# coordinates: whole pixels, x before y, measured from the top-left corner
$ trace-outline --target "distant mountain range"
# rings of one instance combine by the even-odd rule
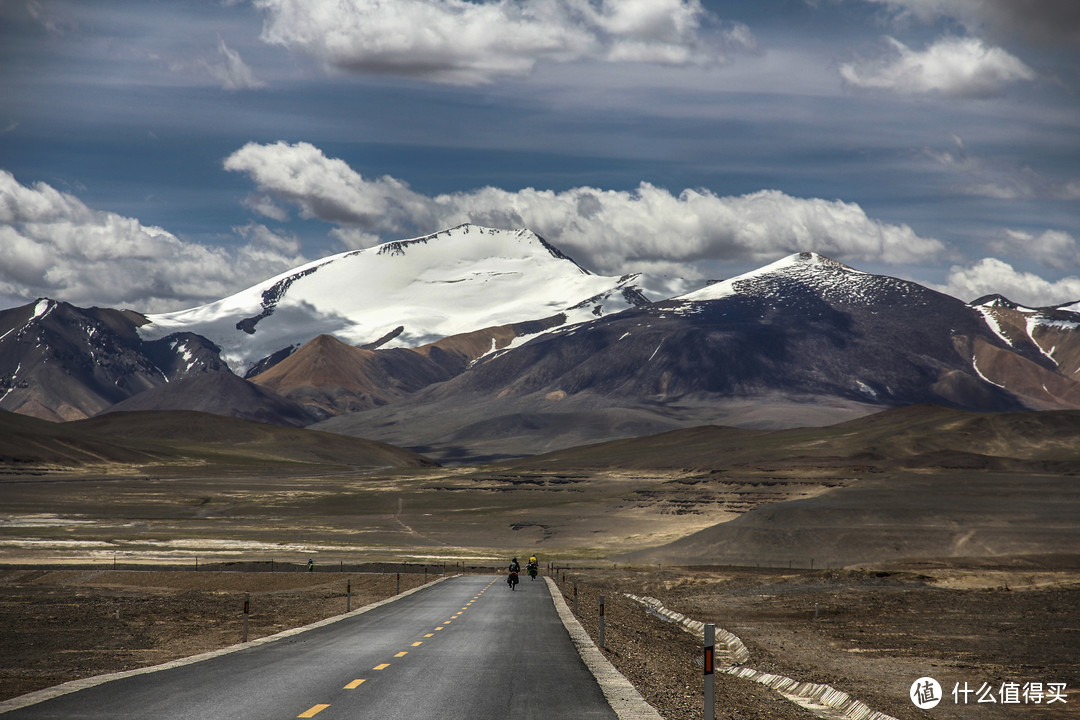
[[[976,411],[1077,408],[1075,352],[1080,315],[1064,310],[972,305],[908,281],[863,273],[812,253],[800,253],[748,274],[679,297],[579,324],[553,329],[514,349],[490,354],[459,375],[380,408],[336,417],[316,427],[402,444],[444,459],[532,454],[585,443],[706,424],[769,428],[832,424],[890,407],[929,403]]]
[[[667,299],[642,276],[605,277],[590,274],[550,244],[529,231],[508,232],[466,225],[438,234],[325,258],[207,306],[163,315],[73,306],[48,299],[0,312],[0,408],[49,420],[75,420],[114,410],[189,409],[292,425],[306,425],[406,446],[444,460],[514,456],[704,424],[767,428],[831,424],[891,407],[929,403],[974,411],[1080,409],[1080,314],[1068,306],[1028,309],[995,295],[968,303],[908,281],[864,273],[813,253],[796,254],[750,273]]]

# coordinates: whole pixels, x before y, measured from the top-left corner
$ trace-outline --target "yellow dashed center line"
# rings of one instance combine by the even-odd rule
[[[449,619],[442,625],[435,628],[435,632],[443,630],[445,625],[460,617],[462,613],[468,609],[494,582],[493,580],[484,590],[482,590],[456,614]],[[317,704],[312,707],[297,717],[300,718],[311,718],[329,707],[329,704]],[[356,689],[362,684],[366,682],[366,679],[354,679],[343,688],[349,690]],[[389,667],[390,663],[382,663],[372,669],[378,671]],[[400,658],[408,654],[408,651],[401,651],[393,657]],[[412,642],[412,647],[418,647],[422,645],[423,641]],[[434,636],[434,632],[423,635],[426,639]]]

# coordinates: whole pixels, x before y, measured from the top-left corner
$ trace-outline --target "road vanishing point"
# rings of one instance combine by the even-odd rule
[[[289,720],[293,718],[408,720],[426,719],[553,718],[660,718],[612,668],[595,669],[596,647],[579,652],[580,626],[559,616],[570,616],[553,583],[527,580],[512,592],[500,576],[460,575],[306,629],[228,649],[195,662],[170,663],[151,672],[139,671],[72,683],[0,703],[6,720],[153,718],[157,720]],[[623,683],[612,702],[611,673]]]

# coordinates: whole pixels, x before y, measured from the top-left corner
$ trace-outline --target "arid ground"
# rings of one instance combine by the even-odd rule
[[[147,665],[239,642],[243,594],[251,593],[251,638],[343,613],[346,583],[351,577],[354,607],[397,592],[397,571],[406,562],[402,590],[424,581],[424,573],[486,571],[532,553],[555,568],[567,594],[577,582],[580,619],[596,636],[598,596],[607,598],[606,654],[668,719],[701,717],[700,639],[648,612],[626,595],[651,596],[671,610],[737,634],[749,651],[746,668],[833,687],[894,718],[1075,718],[1080,700],[1080,421],[1053,413],[976,416],[936,408],[910,408],[839,426],[774,432],[703,428],[580,448],[501,465],[440,468],[326,435],[166,422],[168,441],[153,438],[118,447],[62,427],[6,439],[0,485],[0,696],[11,697],[78,677]],[[718,674],[718,717],[730,720],[810,717],[810,712],[751,680]],[[945,698],[933,711],[918,710],[907,697],[912,683],[925,675],[939,680]],[[518,640],[528,643],[527,617]]]
[[[744,666],[809,682],[826,683],[895,718],[1075,718],[1080,684],[1080,567],[1073,557],[1019,559],[1009,565],[928,563],[920,567],[817,571],[735,568],[572,568],[554,573],[572,608],[574,583],[578,586],[578,617],[597,640],[599,596],[605,595],[605,654],[668,720],[700,717],[703,687],[700,640],[630,600],[625,594],[654,596],[669,608],[736,633],[751,652]],[[0,637],[0,698],[8,698],[77,678],[149,665],[240,642],[244,593],[251,593],[250,639],[345,612],[347,580],[351,583],[353,608],[395,593],[425,582],[419,565],[407,573],[305,572],[301,566],[277,566],[252,572],[214,566],[186,570],[118,569],[108,564],[78,568],[11,568],[0,570]],[[717,673],[717,718],[811,718],[811,714],[762,684]],[[1068,702],[1003,704],[954,704],[952,689],[966,682],[973,691],[986,683],[998,697],[1003,683],[1066,683]],[[920,711],[907,699],[909,685],[923,675],[937,678],[946,698],[934,711]],[[518,641],[528,643],[527,618],[522,618]]]

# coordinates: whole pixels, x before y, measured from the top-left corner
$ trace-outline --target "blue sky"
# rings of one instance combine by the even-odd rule
[[[355,0],[109,1],[0,0],[0,308],[47,296],[72,302],[155,311],[188,307],[219,298],[313,258],[470,222],[536,230],[594,271],[615,275],[638,271],[695,279],[727,277],[800,250],[814,250],[862,269],[914,279],[968,300],[994,291],[1035,306],[1080,300],[1080,6],[1073,0],[799,0],[720,2],[704,0]]]

